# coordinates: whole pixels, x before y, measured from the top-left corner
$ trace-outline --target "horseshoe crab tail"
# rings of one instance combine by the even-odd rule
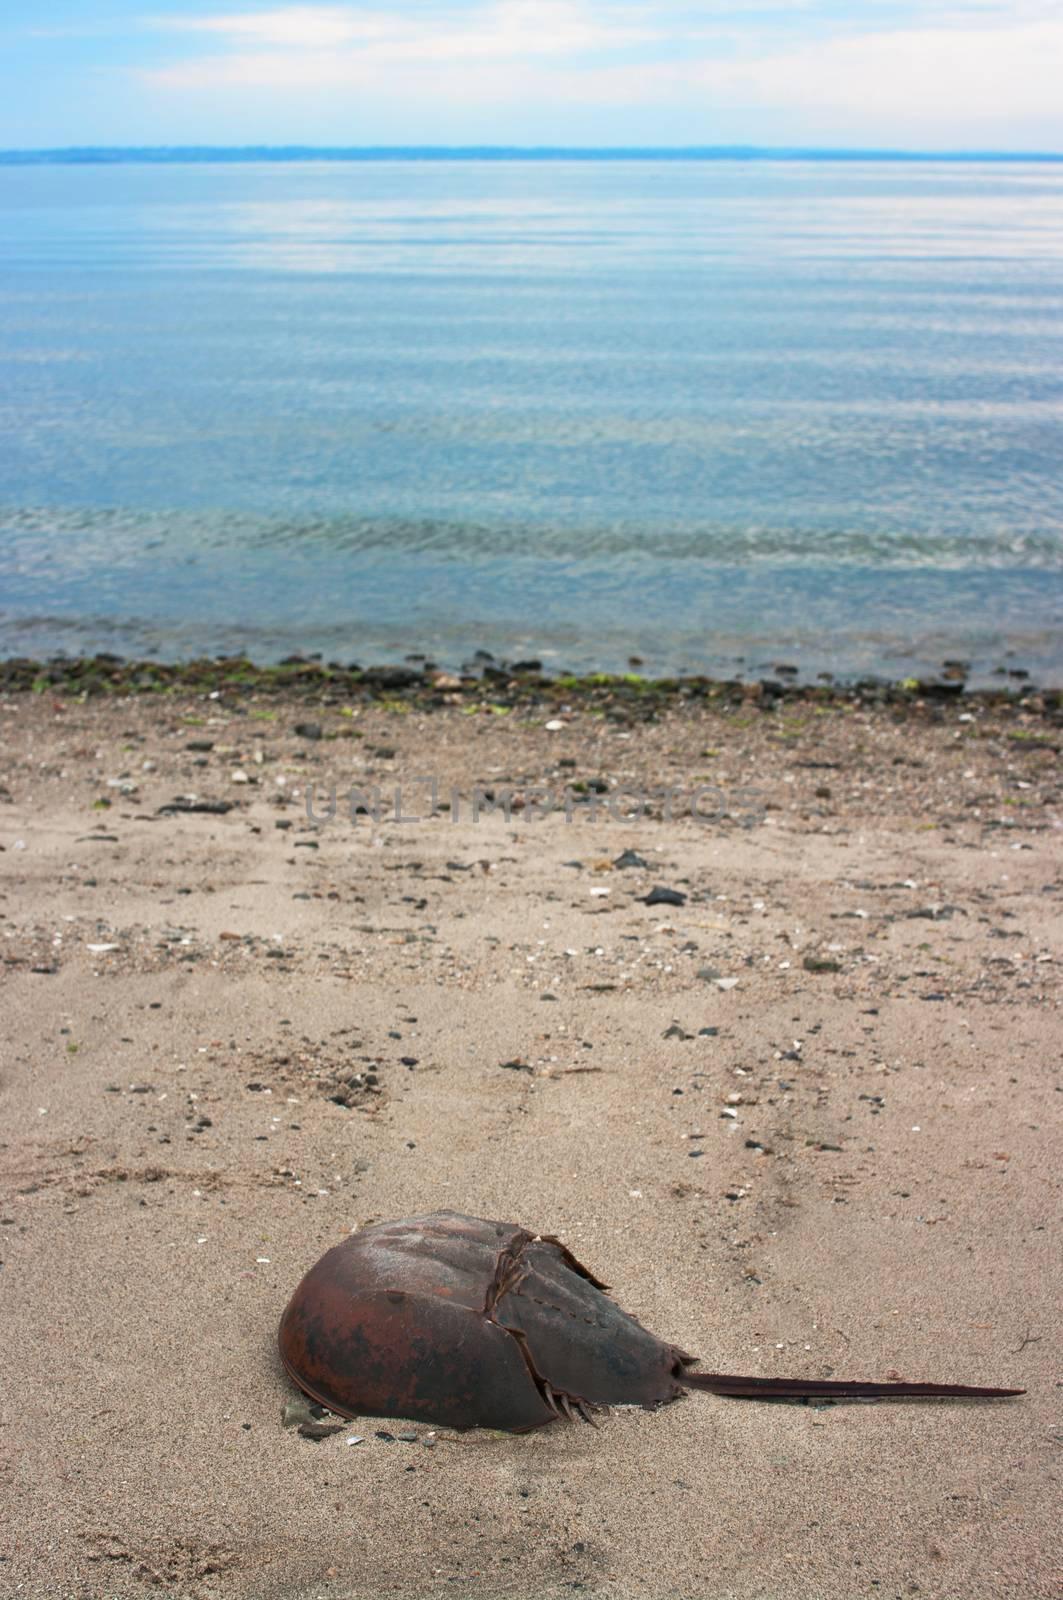
[[[675,1376],[687,1387],[729,1397],[768,1400],[828,1398],[868,1399],[956,1397],[961,1398],[1000,1398],[1025,1394],[1025,1389],[928,1383],[840,1381],[793,1378],[773,1378],[679,1371]]]

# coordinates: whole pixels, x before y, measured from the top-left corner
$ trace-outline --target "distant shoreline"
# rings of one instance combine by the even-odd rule
[[[865,163],[1063,163],[1063,152],[959,151],[923,151],[746,146],[742,145],[672,147],[460,146],[416,146],[317,147],[303,146],[249,146],[67,147],[50,149],[0,150],[0,166],[158,164],[219,164],[327,162],[448,161],[476,162],[613,161],[692,162],[701,161]]]

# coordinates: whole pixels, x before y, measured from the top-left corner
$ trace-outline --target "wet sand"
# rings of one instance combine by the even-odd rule
[[[322,703],[300,693],[75,700],[43,687],[1,699],[4,1043],[0,1092],[0,1249],[4,1340],[2,1593],[69,1600],[164,1593],[196,1600],[336,1600],[447,1595],[736,1600],[1058,1596],[1052,1549],[1061,1439],[1056,1359],[1061,868],[1058,719],[1038,706],[691,703],[566,709],[560,690],[521,706]],[[455,1208],[559,1234],[645,1324],[723,1371],[1024,1384],[1018,1402],[812,1406],[751,1404],[693,1395],[656,1413],[617,1410],[599,1427],[553,1426],[529,1437],[446,1433],[368,1417],[315,1441],[281,1420],[296,1394],[275,1356],[275,1327],[292,1288],[323,1250],[368,1220]],[[594,784],[717,788],[708,822],[675,815],[528,818],[528,789]],[[305,786],[403,785],[408,812],[424,809],[412,777],[432,773],[447,803],[432,821],[307,821]],[[518,796],[513,814],[468,814],[475,785]],[[678,891],[682,905],[644,903],[655,886]],[[166,810],[207,800],[228,812]]]

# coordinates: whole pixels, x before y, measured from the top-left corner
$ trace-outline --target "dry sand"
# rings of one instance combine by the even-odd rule
[[[79,703],[41,693],[1,701],[5,1060],[0,1085],[4,1497],[0,1593],[31,1597],[179,1596],[299,1600],[390,1596],[838,1597],[1047,1597],[1063,1593],[1052,1555],[1061,1443],[1052,1231],[1058,1209],[1060,854],[1058,732],[1046,715],[959,704],[897,718],[886,708],[672,709],[648,722],[560,712],[501,715],[249,699],[241,706],[191,696]],[[559,1233],[642,1321],[724,1371],[1025,1384],[1028,1397],[1013,1402],[808,1406],[688,1398],[654,1414],[622,1409],[594,1429],[557,1425],[525,1438],[474,1433],[389,1442],[402,1424],[368,1417],[319,1442],[281,1424],[294,1392],[275,1356],[276,1323],[293,1286],[324,1249],[364,1222],[449,1207]],[[301,802],[306,783],[429,773],[450,784],[718,782],[737,814],[714,821],[433,820],[309,826]],[[238,802],[227,815],[157,813],[188,792]],[[682,907],[641,903],[655,884],[683,891]],[[734,791],[753,782],[768,808],[760,820]],[[625,848],[643,855],[647,868],[610,865]],[[312,715],[325,739],[292,731]]]

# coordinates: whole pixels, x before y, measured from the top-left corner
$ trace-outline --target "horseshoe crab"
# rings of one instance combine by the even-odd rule
[[[367,1227],[327,1252],[303,1279],[284,1312],[279,1331],[280,1354],[291,1379],[311,1397],[338,1414],[398,1417],[459,1429],[481,1426],[520,1434],[565,1417],[592,1416],[615,1405],[639,1405],[649,1410],[679,1398],[688,1388],[744,1398],[995,1397],[1022,1394],[1023,1390],[905,1382],[853,1382],[747,1377],[688,1371],[697,1358],[648,1332],[607,1295],[605,1286],[555,1236],[535,1234],[517,1225],[445,1211]]]

